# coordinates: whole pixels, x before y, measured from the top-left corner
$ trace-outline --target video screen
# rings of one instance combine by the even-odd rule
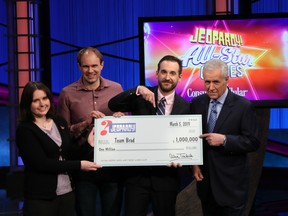
[[[177,93],[190,102],[196,96],[204,93],[204,85],[202,71],[203,64],[210,59],[215,58],[225,61],[229,67],[229,86],[232,91],[254,102],[256,106],[271,107],[288,107],[288,15],[278,15],[264,15],[256,17],[242,18],[240,16],[186,17],[146,17],[139,18],[139,23],[141,79],[142,83],[149,86],[157,85],[156,75],[157,65],[158,61],[165,55],[170,54],[179,57],[183,63],[183,70],[182,79],[176,88]]]

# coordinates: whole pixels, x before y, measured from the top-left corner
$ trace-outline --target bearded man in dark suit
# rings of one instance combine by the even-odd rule
[[[175,206],[177,194],[179,188],[178,169],[174,167],[158,166],[148,167],[131,167],[127,168],[127,176],[125,198],[125,216],[146,216],[149,205],[151,202],[154,215],[161,216],[175,216]],[[165,98],[165,112],[161,114],[167,115],[186,114],[190,113],[190,103],[175,93],[175,88],[181,79],[182,73],[182,61],[175,57],[170,55],[165,56],[159,61],[156,76],[158,80],[158,86],[153,87],[139,86],[123,92],[112,98],[108,104],[109,108],[114,111],[129,112],[133,115],[156,115],[156,111],[159,103],[162,98]],[[154,133],[158,133],[156,129]]]

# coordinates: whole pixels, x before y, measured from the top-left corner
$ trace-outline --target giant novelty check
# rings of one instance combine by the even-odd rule
[[[202,119],[201,115],[146,115],[142,116],[127,116],[117,117],[107,116],[103,118],[95,119],[94,150],[94,161],[98,164],[103,166],[152,166],[167,165],[172,162],[184,165],[199,165],[203,164],[203,158],[202,139],[198,137],[202,132]]]

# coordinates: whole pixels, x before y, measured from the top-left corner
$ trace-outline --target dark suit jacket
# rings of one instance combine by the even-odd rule
[[[177,190],[179,185],[178,178],[178,171],[176,168],[155,166],[156,167],[131,167],[127,168],[127,184],[149,185],[150,179],[152,180],[153,189],[160,191]],[[108,104],[109,107],[112,111],[131,112],[132,115],[156,115],[156,110],[151,103],[143,99],[142,95],[138,96],[136,94],[136,88],[131,89],[121,93],[111,99]],[[190,107],[188,102],[177,94],[175,94],[175,98],[172,110],[171,115],[182,114],[190,114]],[[157,91],[158,87],[147,87],[155,93],[155,97],[157,101]],[[157,133],[157,130],[154,131]]]
[[[227,97],[224,103],[215,125],[214,132],[226,135],[227,140],[225,146],[213,147],[209,146],[205,140],[203,140],[204,160],[204,165],[200,167],[204,176],[203,181],[197,182],[198,194],[201,200],[206,200],[209,191],[212,190],[212,191],[218,204],[222,206],[226,205],[230,206],[233,205],[242,204],[246,199],[248,188],[248,168],[247,153],[250,152],[256,151],[260,144],[257,121],[252,104],[244,98],[233,93],[229,90]],[[192,100],[191,107],[192,114],[202,114],[203,126],[203,133],[207,133],[207,117],[210,98],[205,94]]]
[[[64,159],[69,159],[72,149],[72,145],[69,132],[66,121],[63,119],[58,117],[54,119],[60,133],[62,140],[62,144],[60,147],[44,132],[35,124],[32,122],[23,122],[18,125],[16,136],[16,143],[18,147],[20,155],[24,163],[24,173],[25,177],[24,188],[24,194],[25,198],[42,199],[51,199],[56,197],[57,177],[58,174],[78,170],[80,170],[80,161],[71,161],[67,160],[63,161],[59,161],[60,154]]]

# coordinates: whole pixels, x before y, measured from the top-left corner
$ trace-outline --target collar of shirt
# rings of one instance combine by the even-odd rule
[[[227,87],[225,91],[217,100],[221,105],[223,105],[228,94],[228,89]]]
[[[166,115],[170,115],[173,107],[175,95],[175,91],[172,92],[172,93],[166,96],[165,97],[166,101],[165,106],[165,111]],[[158,93],[157,103],[159,103],[162,97],[164,97],[159,90],[158,88],[158,92],[157,95]]]
[[[84,84],[83,80],[83,76],[81,76],[81,78],[76,82],[76,86],[77,90],[82,91],[80,90],[91,91],[93,90],[88,90],[86,86]],[[103,77],[100,76],[100,86],[95,90],[101,90],[101,89],[109,87],[108,83],[106,81]]]
[[[225,93],[224,91],[223,95],[222,95],[216,100],[219,102],[216,108],[217,110],[217,117],[218,117],[223,105],[228,94],[228,88],[226,88]],[[213,100],[211,99],[209,104],[209,108],[208,115],[209,116],[211,109],[211,108],[213,104],[212,102]],[[207,119],[208,121],[208,118]]]

